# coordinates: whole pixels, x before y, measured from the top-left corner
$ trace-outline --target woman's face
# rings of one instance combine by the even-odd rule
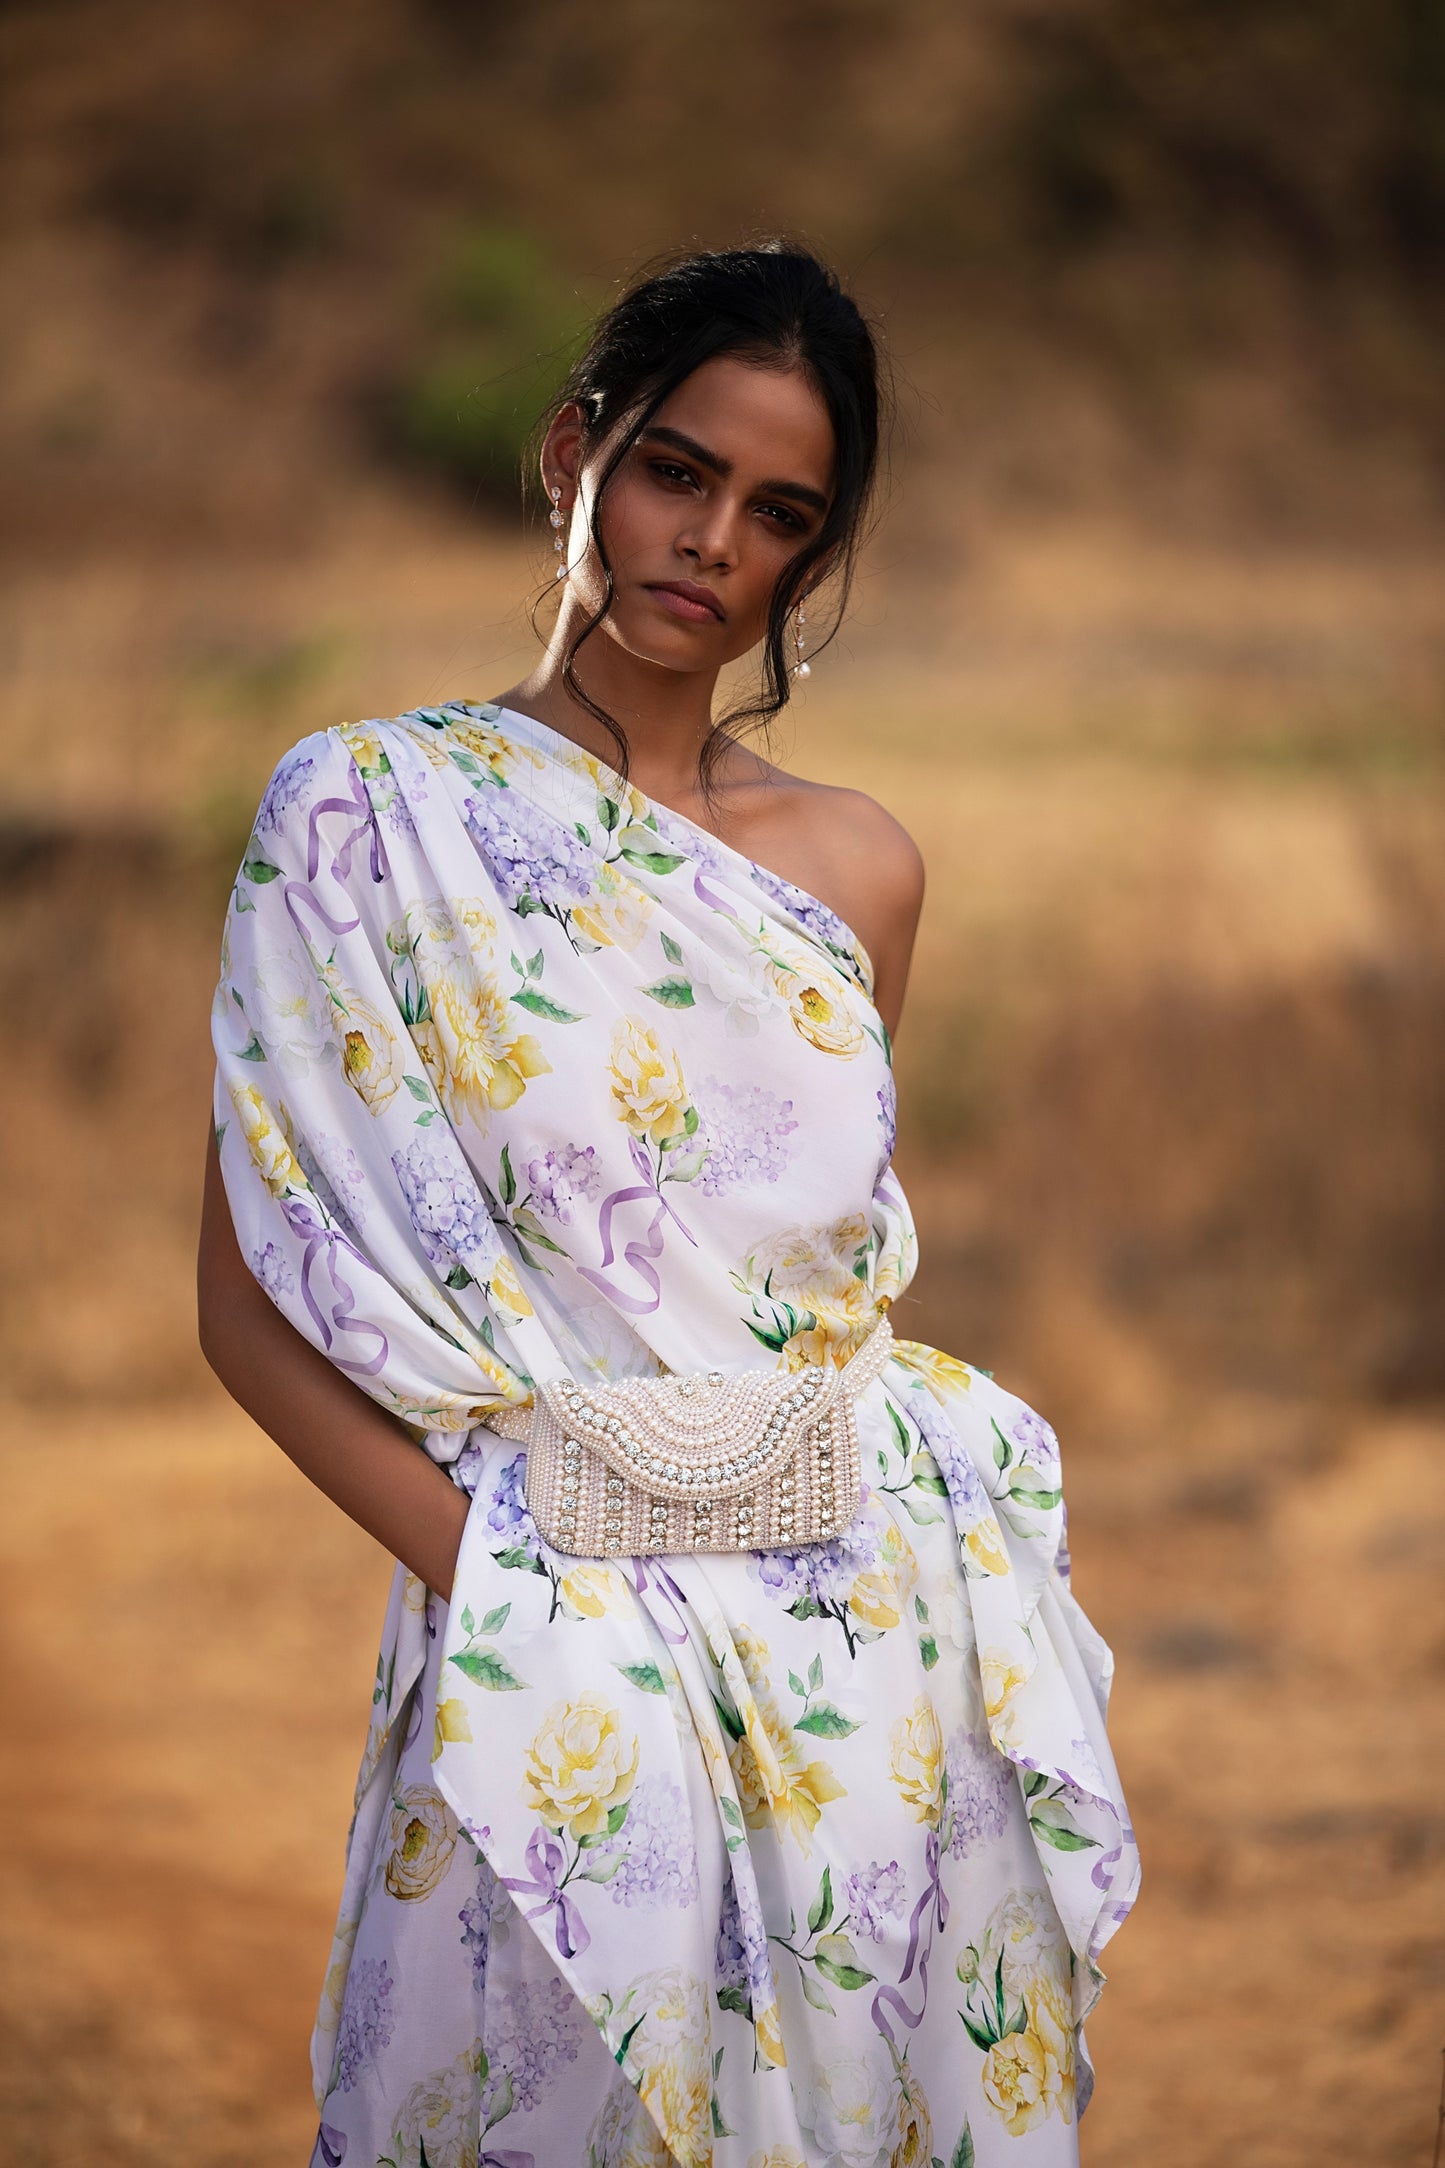
[[[831,497],[835,440],[826,408],[807,378],[797,369],[765,367],[723,355],[698,367],[662,404],[607,486],[598,522],[614,577],[614,600],[601,630],[638,657],[670,670],[715,672],[753,647],[765,633],[769,601],[782,570],[818,531]],[[563,480],[564,498],[576,489],[569,591],[590,615],[603,598],[603,577],[585,527],[609,445],[603,443],[586,459],[576,482],[580,418],[573,407],[555,421],[544,452],[544,473]]]

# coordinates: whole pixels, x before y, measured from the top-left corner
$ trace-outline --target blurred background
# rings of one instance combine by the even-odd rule
[[[652,251],[791,230],[827,254],[882,324],[901,382],[892,486],[848,624],[774,734],[774,758],[872,791],[914,830],[932,871],[900,1062],[903,1178],[920,1220],[923,1266],[896,1323],[999,1373],[1064,1432],[1078,1592],[1119,1654],[1114,1730],[1147,1868],[1091,2037],[1102,2081],[1082,2134],[1088,2168],[1296,2168],[1428,2158],[1445,2028],[1445,1609],[1445,379],[1445,12],[1417,0],[734,0],[731,6],[472,0],[10,0],[0,12],[1,885],[5,1076],[0,1345],[7,1492],[0,1619],[17,1759],[1,1848],[3,2151],[16,2168],[300,2168],[314,2128],[304,2052],[331,1924],[388,1565],[224,1399],[194,1346],[192,1276],[221,910],[258,795],[278,754],[314,727],[509,685],[536,651],[527,609],[550,585],[546,531],[522,520],[516,453],[589,314]]]

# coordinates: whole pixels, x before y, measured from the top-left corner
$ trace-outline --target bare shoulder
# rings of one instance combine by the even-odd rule
[[[800,777],[761,763],[751,782],[738,790],[728,840],[774,872],[800,886],[834,910],[858,936],[872,961],[879,1007],[893,1030],[901,1003],[924,894],[925,866],[916,842],[896,816],[863,791]]]

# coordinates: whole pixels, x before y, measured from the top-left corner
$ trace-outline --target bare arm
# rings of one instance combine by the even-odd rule
[[[295,1331],[253,1278],[237,1246],[213,1133],[209,1136],[197,1276],[199,1338],[204,1357],[230,1394],[315,1485],[438,1594],[449,1598],[469,1499],[404,1429]]]

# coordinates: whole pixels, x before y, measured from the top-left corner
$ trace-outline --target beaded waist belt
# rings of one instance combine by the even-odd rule
[[[768,1371],[677,1373],[582,1386],[569,1377],[537,1387],[533,1408],[499,1410],[487,1418],[488,1426],[527,1444],[526,1499],[535,1524],[553,1550],[582,1557],[793,1549],[827,1540],[847,1526],[858,1509],[860,1482],[855,1400],[889,1360],[893,1332],[882,1316],[844,1367],[816,1366],[793,1372]]]

